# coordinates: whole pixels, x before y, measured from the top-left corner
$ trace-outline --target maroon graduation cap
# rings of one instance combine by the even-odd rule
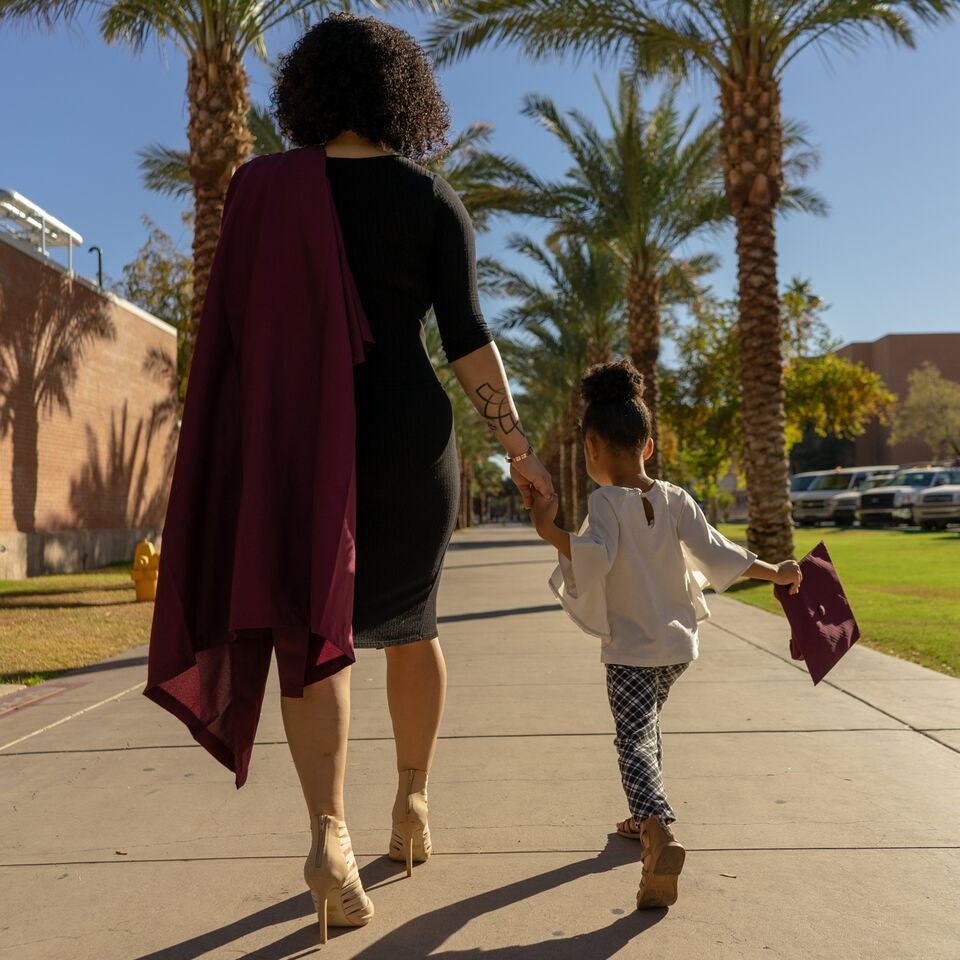
[[[860,631],[824,542],[822,540],[800,563],[803,579],[797,594],[791,596],[787,585],[775,585],[774,592],[783,608],[791,627],[791,654],[794,659],[805,661],[814,684],[819,683],[860,637]]]

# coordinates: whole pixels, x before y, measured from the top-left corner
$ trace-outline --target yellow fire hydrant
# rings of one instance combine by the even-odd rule
[[[136,547],[131,576],[135,584],[137,602],[155,601],[156,595],[160,555],[149,540],[144,539]]]

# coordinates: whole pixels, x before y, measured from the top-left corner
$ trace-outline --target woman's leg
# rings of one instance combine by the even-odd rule
[[[437,736],[444,706],[446,685],[446,668],[438,638],[385,648],[387,668],[387,697],[395,736],[398,770],[429,770],[434,756]]]
[[[330,677],[305,687],[302,698],[281,697],[281,709],[286,736],[311,818],[319,814],[329,815],[339,820],[344,820],[343,790],[350,716],[350,666]]]

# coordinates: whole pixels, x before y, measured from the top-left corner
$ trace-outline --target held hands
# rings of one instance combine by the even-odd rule
[[[793,560],[780,562],[776,567],[776,573],[774,578],[774,582],[779,585],[790,585],[789,595],[794,595],[799,592],[799,588],[803,578],[799,564]]]
[[[559,508],[559,498],[555,495],[547,498],[538,495],[534,497],[531,512],[531,517],[538,533],[542,533],[554,524]]]
[[[512,463],[510,467],[511,477],[522,495],[524,508],[529,510],[533,506],[535,494],[546,499],[555,496],[554,486],[549,472],[534,453],[517,462]]]

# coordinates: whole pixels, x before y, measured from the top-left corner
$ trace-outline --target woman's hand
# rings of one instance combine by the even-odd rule
[[[531,454],[521,460],[511,464],[511,476],[523,497],[524,509],[530,509],[533,504],[534,493],[547,500],[556,495],[550,473],[535,454]]]

